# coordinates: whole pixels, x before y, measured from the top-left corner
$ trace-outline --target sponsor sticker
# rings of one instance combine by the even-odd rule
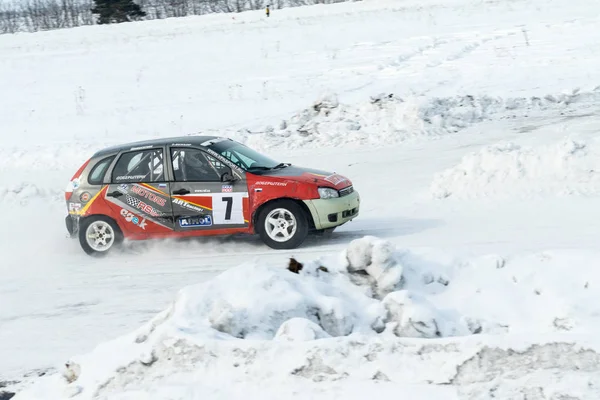
[[[212,191],[209,189],[198,189],[194,190],[194,193],[209,193]]]
[[[208,226],[212,226],[212,219],[210,215],[206,215],[204,216],[182,217],[179,218],[178,223],[179,221],[179,226],[184,228],[187,227]]]
[[[131,151],[147,149],[149,149],[153,148],[153,145],[145,145],[147,146],[134,147],[130,148]]]
[[[343,182],[347,181],[347,178],[337,174],[331,174],[323,179],[335,185],[337,185]]]
[[[65,190],[67,192],[72,192],[78,188],[79,188],[80,184],[80,181],[81,177],[77,177],[69,181]]]
[[[79,211],[81,209],[82,205],[81,203],[69,203],[69,211]]]
[[[213,150],[207,147],[206,151],[224,164],[237,171],[241,173],[243,171],[240,167],[233,163],[228,159],[219,154]]]
[[[137,208],[153,216],[158,216],[161,214],[151,206],[141,201],[137,204]]]
[[[164,216],[164,213],[154,208],[150,205],[144,202],[137,198],[133,197],[130,195],[126,195],[126,203],[130,206],[140,210],[150,215],[155,217],[159,217]]]
[[[255,183],[257,184],[255,185],[273,186],[287,186],[287,182],[268,181],[260,181]]]
[[[231,185],[222,185],[222,192],[227,192],[225,193],[233,192],[233,186]]]
[[[138,226],[142,229],[145,230],[146,223],[146,219],[144,218],[140,219],[139,217],[125,209],[121,209],[120,215],[124,217],[126,221],[133,223],[133,224]]]
[[[165,183],[159,183],[158,186],[160,188],[166,188],[167,186],[167,184]]]
[[[135,185],[131,187],[131,191],[136,194],[153,202],[161,206],[165,206],[166,202],[165,198],[161,197],[150,191],[139,186]]]
[[[127,194],[129,190],[129,185],[127,184],[120,184],[117,188],[117,190],[125,194]]]
[[[83,192],[80,196],[80,201],[83,203],[85,203],[89,201],[91,197],[91,196],[89,192]]]
[[[146,176],[144,175],[124,175],[122,176],[117,176],[116,179],[117,181],[128,180],[140,180],[144,178]]]
[[[194,211],[201,213],[207,212],[206,211],[206,210],[200,207],[185,201],[177,198],[173,198],[173,203],[189,210]]]

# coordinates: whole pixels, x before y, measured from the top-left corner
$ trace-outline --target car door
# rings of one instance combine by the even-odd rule
[[[171,147],[170,152],[173,177],[170,188],[174,225],[175,230],[183,231],[206,230],[217,230],[235,228],[245,228],[249,226],[248,195],[247,184],[244,176],[234,180],[223,178],[232,174],[231,168],[226,165],[201,149],[192,147]]]
[[[126,229],[136,233],[147,233],[173,231],[172,207],[169,195],[170,185],[165,166],[165,147],[151,147],[140,150],[126,151],[120,154],[111,173],[110,183],[106,193],[106,199],[117,216],[123,222]]]

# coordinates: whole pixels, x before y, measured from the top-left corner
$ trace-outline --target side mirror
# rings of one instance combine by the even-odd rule
[[[232,182],[236,179],[235,178],[232,173],[228,172],[226,172],[221,175],[221,182]]]

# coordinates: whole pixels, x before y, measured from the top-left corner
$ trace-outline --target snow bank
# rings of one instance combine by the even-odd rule
[[[544,386],[554,373],[562,376],[548,386],[556,394],[597,394],[599,388],[585,384],[600,372],[600,343],[596,341],[600,320],[594,304],[600,293],[600,253],[550,252],[507,259],[494,255],[442,263],[369,236],[351,242],[341,254],[313,261],[274,266],[246,264],[226,271],[212,280],[182,289],[173,304],[135,332],[101,345],[89,354],[72,358],[60,373],[44,377],[17,395],[15,400],[53,398],[89,399],[106,396],[113,399],[168,398],[194,399],[201,395],[237,398],[246,386],[267,380],[278,383],[266,398],[295,388],[305,394],[315,389],[308,382],[388,382],[411,385],[442,385],[444,399],[457,391],[471,398],[494,389],[513,396],[530,389],[527,379]]]
[[[90,141],[86,143],[78,140],[66,143],[54,143],[46,145],[33,144],[27,147],[7,146],[0,148],[0,173],[2,177],[0,185],[0,204],[25,206],[32,201],[40,200],[64,204],[64,188],[78,168],[94,153],[104,147],[110,146],[109,142],[96,142]]]
[[[77,140],[61,143],[61,142],[42,145],[33,144],[27,147],[19,146],[5,146],[0,149],[0,172],[6,171],[8,172],[16,170],[45,171],[61,171],[65,169],[69,170],[73,169],[77,170],[91,155],[102,148],[115,144],[114,142],[95,141],[93,137],[85,141]]]
[[[537,147],[520,146],[513,143],[503,143],[485,147],[478,151],[465,155],[459,164],[436,175],[431,185],[432,196],[436,198],[472,198],[488,196],[516,196],[520,197],[536,194],[571,195],[598,195],[600,191],[600,147],[597,140],[585,142],[579,140],[565,139],[555,144]]]
[[[235,338],[253,340],[269,340],[279,336],[289,336],[298,331],[301,336],[310,335],[306,330],[313,330],[315,337],[336,337],[354,334],[373,334],[384,331],[387,325],[431,324],[442,318],[447,329],[419,334],[412,332],[410,336],[423,337],[435,337],[471,334],[458,318],[453,320],[422,298],[405,293],[404,287],[408,283],[402,273],[403,268],[392,245],[370,236],[350,243],[341,263],[325,266],[318,261],[304,263],[297,274],[286,268],[249,264],[227,270],[210,281],[182,289],[169,313],[169,320],[176,331],[184,331],[193,337],[229,340]],[[410,282],[423,279],[411,275]]]
[[[399,143],[414,138],[436,137],[457,132],[479,122],[494,118],[507,118],[537,110],[559,110],[566,113],[600,101],[600,87],[591,91],[527,98],[496,98],[485,96],[459,96],[447,98],[402,98],[392,94],[382,94],[358,104],[341,104],[333,93],[318,99],[308,108],[274,125],[250,129],[232,130],[228,129],[206,130],[197,133],[231,137],[259,150],[265,151],[287,148],[384,146]],[[581,162],[578,142],[566,142],[551,149],[525,149],[512,144],[493,146],[466,157],[460,165],[436,177],[432,189],[434,197],[471,196],[493,192],[502,185],[521,181],[525,187],[529,181],[542,178],[549,182],[557,178],[565,183],[564,191],[586,192],[592,183],[592,191],[597,191],[593,154]],[[59,200],[63,182],[67,181],[78,167],[95,152],[105,147],[122,143],[122,139],[115,140],[77,141],[30,146],[25,150],[17,146],[0,149],[0,172],[4,171],[12,176],[15,169],[31,175],[22,183],[9,187],[0,188],[0,202],[32,195]],[[55,180],[42,182],[34,180],[41,171],[55,173]],[[586,172],[589,163],[590,171]]]
[[[567,113],[571,111],[579,110],[587,104],[597,104],[600,100],[600,86],[590,91],[583,92],[576,89],[571,93],[551,94],[541,97],[502,98],[498,97],[465,95],[443,98],[425,98],[403,97],[392,93],[373,96],[369,100],[355,104],[341,104],[335,94],[327,94],[318,99],[309,107],[298,112],[290,118],[266,126],[228,131],[226,134],[259,149],[265,150],[275,148],[377,146],[400,143],[413,138],[434,137],[455,133],[480,122],[494,118],[512,118],[535,111],[547,111],[555,110]]]
[[[24,205],[28,203],[32,200],[41,199],[48,199],[56,201],[64,200],[64,192],[59,189],[50,189],[42,187],[30,182],[24,182],[24,183],[13,185],[6,187],[0,187],[0,202],[8,204],[17,204]]]

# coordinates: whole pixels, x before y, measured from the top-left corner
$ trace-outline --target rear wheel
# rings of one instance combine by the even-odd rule
[[[290,200],[279,200],[266,205],[261,211],[258,217],[257,225],[261,239],[270,247],[276,249],[292,249],[302,245],[308,234],[308,222],[306,214],[302,208],[296,203]]]
[[[79,239],[82,249],[89,255],[100,257],[106,255],[110,249],[121,244],[123,240],[123,235],[116,223],[110,218],[103,216],[93,216],[83,220],[79,230]]]

